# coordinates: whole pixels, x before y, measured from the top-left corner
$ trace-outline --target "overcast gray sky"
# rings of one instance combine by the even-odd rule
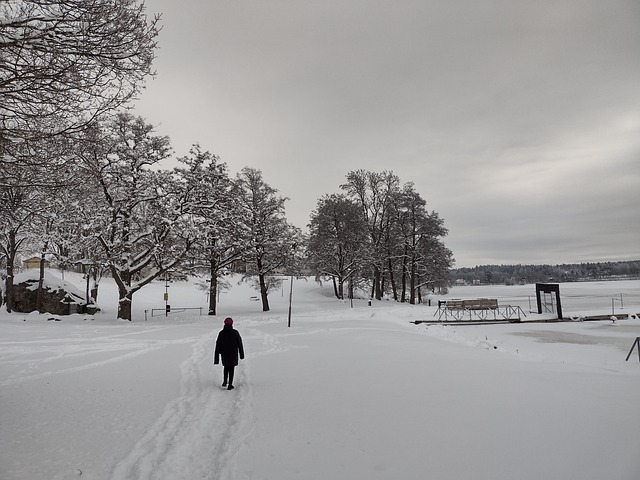
[[[413,182],[431,210],[438,211],[450,233],[444,243],[453,251],[457,267],[485,264],[555,263],[640,259],[640,2],[636,0],[184,0],[146,0],[147,14],[163,13],[156,63],[157,78],[149,82],[135,110],[171,138],[177,156],[186,155],[193,142],[220,156],[233,175],[245,166],[261,169],[267,182],[290,200],[286,203],[288,221],[304,229],[321,195],[337,192],[351,169],[393,170],[403,182]]]

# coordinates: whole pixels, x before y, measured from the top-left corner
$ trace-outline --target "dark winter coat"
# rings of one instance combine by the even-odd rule
[[[219,333],[217,338],[214,356],[214,364],[219,364],[219,358],[222,357],[222,364],[225,366],[238,366],[238,353],[240,359],[244,359],[244,351],[241,336],[237,330],[233,329],[232,325],[225,325],[223,329]]]

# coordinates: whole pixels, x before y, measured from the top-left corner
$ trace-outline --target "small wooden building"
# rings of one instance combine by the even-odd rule
[[[23,261],[25,268],[30,269],[36,269],[40,268],[40,264],[41,258],[38,256],[34,256],[32,257],[27,259]],[[45,259],[45,268],[49,268],[50,264],[50,262],[49,261]]]

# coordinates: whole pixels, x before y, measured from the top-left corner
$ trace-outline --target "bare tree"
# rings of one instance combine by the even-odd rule
[[[439,281],[446,281],[451,263],[450,253],[439,238],[446,236],[448,232],[443,221],[436,212],[429,212],[426,208],[426,202],[414,188],[413,183],[407,183],[398,197],[395,208],[396,214],[396,223],[401,233],[399,240],[403,248],[402,265],[402,290],[401,301],[406,301],[407,288],[409,293],[409,303],[414,304],[419,300],[419,294],[421,286],[432,285]]]
[[[372,254],[373,281],[371,297],[378,300],[382,299],[384,290],[383,275],[385,266],[388,262],[388,250],[384,242],[389,236],[389,230],[391,223],[391,212],[393,196],[399,191],[399,179],[393,172],[387,171],[380,173],[359,170],[347,173],[347,183],[340,187],[361,206],[363,216],[368,226],[371,244]]]
[[[29,230],[36,214],[34,197],[35,193],[32,189],[15,186],[0,185],[0,255],[4,260],[6,270],[5,287],[5,299],[7,311],[11,312],[14,307],[14,290],[13,286],[16,257],[29,238]]]
[[[159,16],[147,20],[144,3],[133,0],[0,0],[0,145],[2,156],[13,155],[13,147],[35,140],[80,130],[102,114],[118,109],[137,95],[146,76],[152,75],[151,66],[156,46]]]
[[[447,235],[448,231],[444,226],[444,222],[436,212],[432,211],[425,217],[417,249],[415,273],[416,279],[412,284],[417,296],[417,301],[421,303],[421,291],[423,286],[433,290],[437,287],[446,287],[449,282],[450,274],[449,272],[454,263],[453,253],[445,245],[442,238]]]
[[[3,255],[6,261],[7,307],[12,308],[12,281],[14,265],[19,253],[27,248],[33,252],[41,251],[41,285],[44,272],[44,258],[49,252],[50,241],[61,228],[62,214],[68,212],[70,204],[68,200],[80,180],[77,176],[71,174],[72,164],[65,155],[67,142],[58,137],[47,141],[32,142],[28,149],[31,162],[27,168],[19,162],[6,161],[0,163],[0,229]]]
[[[187,197],[188,209],[196,226],[196,236],[194,245],[183,267],[189,270],[204,271],[209,275],[209,315],[216,315],[217,297],[221,278],[242,255],[245,249],[237,231],[239,213],[237,204],[231,194],[231,183],[225,164],[216,156],[207,151],[202,151],[199,145],[193,145],[189,155],[178,159],[185,167],[176,168],[175,172],[184,184]]]
[[[364,269],[365,265],[370,262],[369,255],[369,242],[367,225],[364,220],[360,206],[343,195],[326,195],[319,200],[317,208],[312,214],[310,224],[310,231],[308,245],[308,263],[318,278],[325,277],[330,277],[333,282],[335,295],[339,299],[344,299],[344,283],[349,281],[353,284],[356,275]]]
[[[233,191],[233,196],[239,207],[239,232],[245,245],[245,259],[249,273],[257,276],[263,311],[270,311],[268,299],[269,284],[268,277],[284,270],[292,267],[291,263],[295,260],[296,247],[302,243],[300,231],[288,224],[285,217],[284,204],[287,198],[279,197],[276,190],[265,182],[260,170],[246,167],[237,175]]]
[[[169,138],[153,136],[153,127],[145,122],[143,118],[121,113],[101,130],[94,130],[81,154],[85,167],[95,183],[100,193],[91,200],[95,202],[95,212],[91,223],[86,226],[95,236],[119,291],[118,318],[131,320],[131,307],[133,294],[159,276],[178,265],[192,246],[194,234],[185,203],[184,187],[169,172],[150,169],[170,154]]]

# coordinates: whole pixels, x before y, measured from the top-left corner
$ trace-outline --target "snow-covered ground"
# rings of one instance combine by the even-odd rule
[[[270,296],[272,311],[265,314],[247,286],[237,286],[222,295],[218,317],[198,316],[196,310],[153,316],[143,311],[163,307],[164,282],[156,282],[134,295],[134,322],[116,321],[116,292],[107,280],[101,284],[99,303],[104,310],[94,317],[77,315],[49,321],[50,315],[0,314],[0,478],[4,480],[73,479],[400,479],[637,480],[640,476],[640,371],[637,351],[624,361],[640,330],[638,318],[615,321],[448,326],[410,323],[415,320],[433,320],[438,298],[432,297],[432,307],[357,300],[353,306],[337,301],[315,283],[295,280],[291,326],[287,327],[288,283]],[[564,284],[560,286],[565,316],[640,312],[640,281]],[[247,356],[238,369],[235,391],[221,390],[221,367],[211,365],[214,341],[226,315],[231,315],[244,340]],[[455,287],[446,298],[498,298],[501,304],[520,305],[530,321],[552,317],[528,313],[535,308],[535,286]],[[169,296],[172,309],[206,307],[206,294],[191,283],[170,283]],[[82,289],[82,281],[68,274],[66,279]]]

